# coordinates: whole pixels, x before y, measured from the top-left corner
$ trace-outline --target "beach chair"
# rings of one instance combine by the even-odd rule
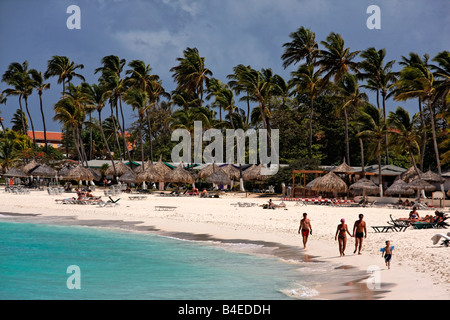
[[[442,234],[438,234],[434,235],[431,239],[433,241],[433,245],[436,245],[442,237],[444,239],[441,245],[445,245],[443,246],[448,247],[450,244],[450,232],[448,232],[447,235],[440,233]]]
[[[399,220],[393,219],[392,215],[390,215],[390,219],[392,220],[387,222],[387,223],[397,228],[398,228],[399,231],[405,231],[409,226],[410,228],[410,221],[406,220]]]

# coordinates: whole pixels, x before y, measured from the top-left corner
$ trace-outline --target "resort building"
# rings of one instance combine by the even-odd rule
[[[53,146],[51,147],[58,148],[62,146],[63,133],[59,132],[54,132],[48,131],[46,132],[47,138],[47,144]],[[35,135],[36,143],[41,146],[44,146],[45,142],[44,136],[44,132],[42,131],[35,131]],[[28,131],[27,133],[31,140],[32,138],[33,140],[33,133],[32,131]]]

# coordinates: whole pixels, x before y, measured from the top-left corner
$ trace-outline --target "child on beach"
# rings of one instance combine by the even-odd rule
[[[390,241],[386,241],[386,247],[381,249],[382,253],[382,257],[384,257],[387,268],[390,269],[390,265],[392,257],[392,250],[394,249],[393,245],[392,248],[390,245]]]

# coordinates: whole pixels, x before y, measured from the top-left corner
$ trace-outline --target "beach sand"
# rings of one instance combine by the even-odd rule
[[[157,232],[184,237],[190,236],[200,240],[217,239],[232,241],[245,241],[278,244],[293,248],[283,259],[287,261],[297,254],[303,258],[328,262],[340,267],[353,266],[355,271],[355,281],[359,281],[358,286],[374,293],[370,298],[393,300],[446,300],[450,298],[450,249],[439,244],[433,245],[431,237],[438,233],[447,233],[450,229],[430,229],[420,230],[408,229],[404,232],[375,233],[371,226],[387,225],[391,215],[395,218],[407,217],[410,211],[380,207],[363,208],[347,207],[332,207],[320,205],[297,206],[295,201],[285,201],[287,207],[283,209],[268,210],[258,206],[268,202],[268,198],[262,198],[240,194],[224,194],[217,198],[181,197],[163,197],[158,194],[149,195],[143,200],[131,200],[129,197],[134,195],[123,193],[113,199],[120,198],[118,207],[101,207],[94,205],[81,205],[59,204],[54,200],[69,197],[76,194],[49,195],[46,191],[33,191],[26,195],[5,193],[1,190],[0,195],[1,210],[0,221],[27,221],[32,222],[36,219],[57,224],[59,220],[69,224],[79,224],[97,227],[113,227],[142,232]],[[334,238],[337,226],[341,218],[345,218],[351,233],[355,221],[360,213],[364,213],[368,234],[363,245],[362,255],[354,254],[354,238],[348,238],[346,253],[345,257],[340,257],[337,243]],[[308,241],[307,250],[303,249],[301,237],[297,232],[303,211],[307,213],[312,225],[313,232]],[[386,267],[380,251],[388,239],[395,247],[390,271]],[[155,206],[176,206],[174,211],[155,211]],[[253,203],[258,205],[249,207],[235,206],[237,202]],[[320,298],[334,297],[332,292],[321,292]],[[433,210],[421,210],[420,215],[435,214]],[[373,279],[379,279],[380,287],[373,287]],[[98,188],[94,195],[103,195],[103,191]],[[277,205],[281,201],[274,197],[274,201]],[[366,295],[361,295],[360,299],[366,299]],[[374,274],[368,270],[378,270]]]

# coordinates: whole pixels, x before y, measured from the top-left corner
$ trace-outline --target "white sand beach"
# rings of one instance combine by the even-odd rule
[[[392,300],[445,300],[450,298],[450,247],[432,243],[431,237],[438,233],[448,233],[450,229],[408,229],[402,232],[375,233],[371,226],[386,226],[391,214],[395,218],[407,217],[410,211],[380,207],[363,208],[351,207],[333,207],[318,205],[296,206],[296,202],[285,201],[287,207],[283,209],[267,210],[259,206],[241,207],[233,205],[239,202],[254,203],[260,205],[268,202],[269,198],[247,197],[243,194],[223,194],[218,198],[180,197],[163,197],[158,194],[148,195],[144,200],[130,200],[131,194],[123,193],[113,198],[120,198],[119,205],[112,207],[101,207],[94,205],[59,204],[55,201],[75,194],[50,195],[45,191],[33,191],[26,195],[5,193],[0,190],[1,213],[37,214],[41,217],[75,217],[80,220],[96,220],[101,227],[101,221],[112,220],[131,222],[169,232],[183,232],[195,234],[206,234],[219,239],[246,239],[252,241],[265,241],[299,247],[299,253],[304,253],[318,259],[336,264],[353,266],[365,272],[375,266],[379,268],[379,278],[382,284],[391,284],[387,292],[379,295],[378,298]],[[368,227],[368,235],[364,242],[362,255],[354,254],[354,238],[348,238],[346,257],[340,257],[335,236],[336,229],[341,218],[345,218],[351,233],[355,221],[362,212]],[[303,211],[307,213],[312,225],[313,232],[309,239],[307,249],[303,251],[301,237],[297,232]],[[386,267],[380,251],[388,239],[395,247],[390,271]],[[174,211],[156,211],[155,206],[176,206]],[[435,214],[433,210],[421,210],[420,215]],[[107,200],[100,188],[93,195],[101,195],[103,200]],[[272,198],[276,204],[280,203],[280,199]],[[8,216],[2,216],[3,221],[7,220]]]

